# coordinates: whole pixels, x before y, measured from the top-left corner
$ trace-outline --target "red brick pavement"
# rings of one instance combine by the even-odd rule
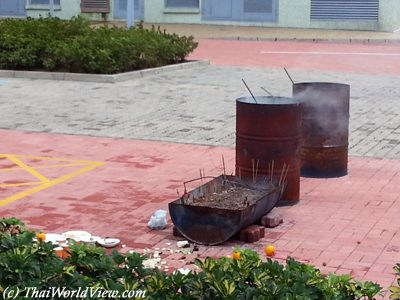
[[[2,138],[1,153],[89,160],[105,162],[106,164],[54,186],[33,194],[25,198],[0,207],[0,216],[16,216],[34,228],[52,232],[61,232],[75,229],[86,230],[96,235],[119,237],[127,247],[124,251],[151,248],[174,248],[178,238],[172,235],[171,221],[165,231],[152,231],[146,227],[152,213],[158,209],[167,209],[167,203],[176,198],[176,189],[182,190],[182,181],[199,176],[199,168],[204,168],[209,176],[221,173],[221,158],[223,154],[229,173],[234,170],[234,150],[230,148],[215,147],[136,140],[129,140],[35,133],[29,133],[0,130]],[[301,200],[297,205],[275,208],[283,217],[284,223],[274,229],[266,229],[264,238],[252,245],[233,240],[216,247],[200,247],[200,252],[184,257],[164,251],[163,256],[171,269],[188,266],[188,262],[196,257],[229,255],[236,244],[263,252],[264,245],[273,243],[277,251],[275,258],[282,261],[289,256],[315,265],[325,272],[349,273],[360,279],[376,281],[386,287],[394,281],[395,275],[392,267],[400,261],[400,165],[400,161],[360,157],[351,157],[349,163],[349,176],[335,179],[301,179]],[[8,168],[16,166],[2,159],[0,163],[1,183],[29,180],[18,172],[3,172]],[[45,176],[54,178],[65,173],[65,169],[46,168],[40,160],[28,160],[32,167],[41,166],[38,170]],[[0,201],[14,192],[18,192],[26,187],[1,187]]]
[[[383,74],[400,75],[400,44],[395,44],[341,43],[327,42],[323,43],[319,42],[261,41],[201,39],[198,47],[189,58],[194,60],[203,59],[209,60],[214,64],[228,66],[274,67],[279,68],[285,67],[302,69],[361,73],[374,74]]]

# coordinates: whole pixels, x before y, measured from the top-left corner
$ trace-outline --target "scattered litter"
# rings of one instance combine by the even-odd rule
[[[111,238],[107,237],[103,239],[98,239],[97,242],[100,245],[106,248],[111,248],[117,246],[120,242],[120,240],[116,238]]]
[[[157,264],[161,262],[161,258],[154,258],[152,259],[148,259],[143,261],[143,264],[144,268],[148,268],[153,269],[157,267]]]
[[[148,223],[148,226],[152,229],[156,230],[160,230],[165,229],[167,225],[167,221],[166,218],[167,212],[164,210],[157,210],[151,217]]]
[[[184,241],[178,241],[177,243],[177,247],[182,248],[186,248],[190,246],[189,242],[186,240]]]
[[[167,242],[166,245],[169,246],[172,244],[169,242]]]
[[[122,245],[122,248],[125,248],[126,246],[127,245]]]
[[[187,269],[181,268],[177,270],[179,272],[184,275],[188,275],[191,271],[192,270],[185,268]]]

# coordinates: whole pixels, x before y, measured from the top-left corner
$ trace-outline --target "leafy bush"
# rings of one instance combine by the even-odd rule
[[[394,268],[397,273],[398,278],[397,279],[397,286],[394,286],[390,287],[391,294],[390,299],[400,300],[400,263],[398,263]]]
[[[140,25],[135,28],[128,29],[113,27],[101,27],[95,28],[91,27],[88,21],[79,17],[68,21],[61,20],[57,18],[23,19],[9,19],[0,21],[0,69],[59,71],[85,73],[99,73],[110,74],[160,66],[183,62],[186,56],[196,48],[197,44],[192,37],[180,36],[163,32],[158,29],[147,30]]]
[[[80,244],[71,245],[71,256],[63,261],[54,254],[52,244],[31,241],[35,234],[26,230],[18,234],[0,233],[0,293],[8,287],[15,290],[27,287],[36,287],[40,290],[46,290],[52,287],[67,287],[71,290],[89,287],[100,288],[106,291],[146,291],[146,299],[263,299],[333,299],[337,300],[354,299],[372,299],[380,290],[379,286],[371,282],[356,282],[348,276],[338,276],[334,275],[324,276],[314,267],[297,262],[289,257],[285,266],[271,260],[262,261],[255,252],[248,250],[239,250],[241,254],[240,259],[234,260],[226,257],[215,260],[207,257],[204,261],[196,259],[195,263],[201,270],[195,273],[191,272],[185,275],[178,272],[167,274],[157,269],[144,269],[143,264],[145,257],[137,253],[123,255],[115,251],[108,256],[102,248]]]

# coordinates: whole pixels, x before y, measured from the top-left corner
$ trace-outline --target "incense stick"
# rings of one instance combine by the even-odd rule
[[[271,169],[270,182],[272,184],[273,175],[274,169],[274,160],[273,160],[271,165]]]
[[[257,159],[256,167],[255,176],[255,182],[257,182],[258,170],[259,163],[259,159]]]
[[[286,163],[284,163],[281,171],[280,177],[278,182],[278,186],[282,185],[281,184],[284,173],[285,173]]]
[[[226,171],[224,157],[222,154],[222,158],[223,170],[224,179],[226,179]]]
[[[250,160],[252,161],[252,173],[253,185],[254,183],[254,159]]]

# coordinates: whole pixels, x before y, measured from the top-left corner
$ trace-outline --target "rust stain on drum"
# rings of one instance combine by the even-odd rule
[[[287,186],[282,198],[283,200],[298,201],[300,192],[300,159],[301,137],[301,107],[298,101],[291,98],[277,97],[256,97],[257,105],[251,97],[240,98],[236,100],[236,176],[252,178],[254,173],[253,162],[258,160],[258,176],[264,176],[269,175],[268,166],[273,160],[274,164],[274,169],[273,176],[278,179],[285,164],[290,166],[287,177]]]
[[[303,143],[301,151],[301,175],[307,177],[327,178],[347,175],[348,155],[349,117],[350,86],[346,84],[319,82],[308,82],[306,83],[295,83],[293,86],[293,97],[301,102],[303,107],[302,112],[302,129]]]

